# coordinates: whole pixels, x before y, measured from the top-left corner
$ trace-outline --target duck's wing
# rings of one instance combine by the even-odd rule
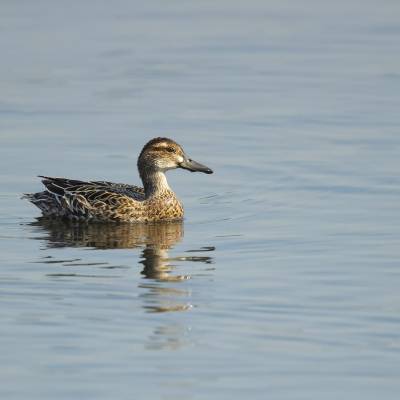
[[[113,209],[139,201],[144,200],[144,192],[143,188],[131,185],[101,181],[92,181],[86,182],[78,180],[40,176],[48,192],[52,194],[61,208],[70,213],[77,216],[83,216],[89,214],[96,214],[97,211],[102,212]]]
[[[87,196],[90,198],[96,198],[103,192],[117,193],[131,197],[136,200],[143,200],[144,196],[144,189],[138,186],[120,183],[116,183],[105,181],[89,181],[89,182],[56,177],[38,176],[43,178],[42,182],[46,187],[48,191],[57,195],[63,195],[66,191],[70,194],[75,193]]]
[[[140,201],[144,199],[145,193],[143,188],[138,186],[121,183],[116,183],[105,181],[90,181],[89,184],[97,187],[104,190],[110,191],[115,193],[119,193]]]

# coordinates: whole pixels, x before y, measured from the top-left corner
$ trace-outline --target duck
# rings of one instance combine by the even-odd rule
[[[44,217],[59,218],[76,221],[115,222],[141,223],[163,221],[173,221],[182,220],[184,216],[183,205],[174,192],[169,186],[165,175],[166,171],[179,168],[192,172],[213,173],[210,168],[188,157],[182,147],[173,140],[165,137],[156,137],[145,144],[138,157],[137,166],[143,187],[122,183],[116,183],[105,181],[85,181],[39,175],[46,190],[36,193],[27,193],[22,196],[40,209]]]

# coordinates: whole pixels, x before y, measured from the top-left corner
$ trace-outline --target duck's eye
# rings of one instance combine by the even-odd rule
[[[166,150],[171,153],[174,153],[175,151],[176,150],[172,147],[167,147],[167,149]]]

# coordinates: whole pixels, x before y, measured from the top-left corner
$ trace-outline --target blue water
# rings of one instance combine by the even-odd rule
[[[0,254],[0,397],[6,399],[291,399],[397,399],[400,388],[400,246],[399,179],[400,5],[397,1],[357,1],[316,2],[269,1],[221,2],[77,2],[2,2],[0,17]],[[19,198],[22,193],[41,190],[38,174],[139,184],[135,158],[146,141],[155,136],[168,136],[179,142],[190,156],[214,169],[215,175],[193,174],[181,170],[168,172],[168,182],[185,204],[186,218],[182,224],[130,226],[50,223],[39,219],[39,210]]]

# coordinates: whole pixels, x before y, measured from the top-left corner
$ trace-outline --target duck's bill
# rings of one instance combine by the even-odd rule
[[[208,174],[212,174],[213,172],[210,168],[193,160],[185,158],[179,165],[182,168],[188,170],[192,172],[202,172]]]

